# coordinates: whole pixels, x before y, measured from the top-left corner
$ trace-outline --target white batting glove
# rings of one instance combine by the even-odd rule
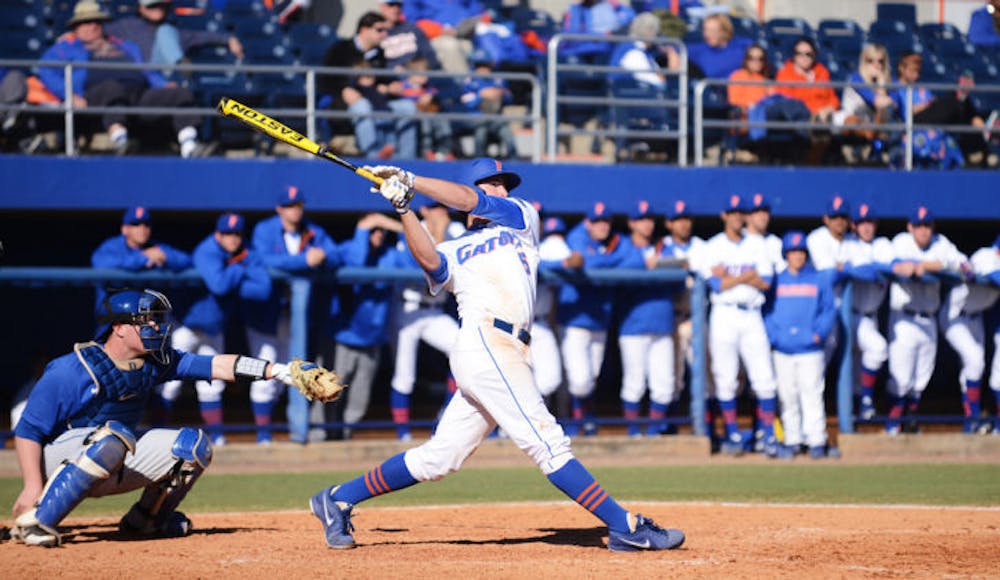
[[[365,166],[364,169],[383,179],[387,179],[395,177],[409,188],[413,189],[415,176],[413,173],[394,166],[376,165],[378,166]]]
[[[377,191],[388,201],[392,204],[398,214],[403,215],[409,211],[409,203],[413,196],[413,190],[411,189],[396,177],[390,177],[384,181]]]
[[[273,363],[271,366],[271,378],[278,380],[287,385],[293,385],[292,381],[290,369],[287,364],[277,363]]]

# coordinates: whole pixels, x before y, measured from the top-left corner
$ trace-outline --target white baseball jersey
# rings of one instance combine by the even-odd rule
[[[456,298],[459,316],[462,320],[474,321],[497,318],[529,331],[533,320],[537,278],[539,226],[539,214],[528,202],[515,198],[509,198],[522,208],[526,228],[518,230],[491,222],[485,226],[471,229],[459,238],[438,244],[437,248],[447,261],[448,278],[439,284],[428,278],[431,294],[436,295],[443,289],[452,291]]]
[[[772,233],[766,235],[764,239],[766,246],[768,255],[772,262],[774,267],[774,271],[776,274],[783,271],[786,267],[786,263],[782,251],[782,239],[776,235]]]
[[[711,269],[717,265],[724,265],[729,275],[738,275],[752,268],[762,277],[773,277],[774,273],[773,265],[769,257],[764,238],[757,235],[745,235],[738,241],[729,240],[725,232],[721,232],[707,241],[703,250],[697,258],[700,263],[700,274],[707,279],[712,276]],[[761,307],[765,301],[764,293],[748,284],[740,284],[720,292],[713,291],[711,295],[711,303],[757,308]]]
[[[878,264],[887,265],[891,264],[894,257],[892,244],[886,237],[876,237],[870,242],[866,242],[856,237],[848,244],[846,254],[848,263],[853,267],[865,266],[871,264]],[[885,297],[889,284],[887,280],[880,278],[873,281],[861,280],[853,280],[853,307],[855,311],[870,315],[878,309]]]
[[[954,245],[943,235],[934,233],[927,249],[920,249],[909,232],[903,232],[894,237],[892,243],[895,260],[930,261],[941,261],[944,270],[958,270],[964,258]],[[923,313],[936,312],[940,305],[940,282],[907,281],[901,282],[897,280],[890,285],[890,309],[901,310],[907,309]]]
[[[847,263],[849,259],[849,247],[856,238],[853,234],[847,233],[842,240],[835,239],[826,226],[821,226],[808,234],[806,241],[811,261],[817,270],[835,269],[839,263]]]
[[[564,236],[558,235],[550,235],[543,240],[539,246],[539,256],[541,261],[549,261],[564,260],[570,256],[572,252],[565,240]],[[535,310],[535,318],[543,318],[548,316],[552,311],[556,299],[557,285],[544,284],[538,289]]]
[[[962,314],[974,314],[983,312],[992,307],[1000,294],[1000,290],[993,285],[968,284],[954,287],[949,295],[948,312],[949,319]],[[994,247],[986,247],[976,251],[968,262],[974,272],[979,275],[987,276],[1000,269],[1000,253]]]

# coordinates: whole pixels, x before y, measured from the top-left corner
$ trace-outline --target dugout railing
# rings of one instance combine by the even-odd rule
[[[168,68],[137,63],[102,63],[55,61],[0,60],[0,67],[33,71],[43,67],[62,68],[64,86],[72,86],[73,71],[78,68],[117,70],[162,71],[171,80],[195,92],[195,98],[232,96],[238,100],[244,95],[259,95],[265,97],[263,103],[245,103],[295,129],[299,124],[304,135],[315,142],[330,138],[330,130],[322,131],[320,124],[325,121],[349,121],[359,116],[353,112],[320,106],[324,99],[317,92],[317,78],[324,75],[349,77],[370,76],[405,78],[414,72],[346,67],[327,67],[300,65],[207,64],[179,63]],[[478,121],[498,121],[523,124],[531,130],[532,150],[528,156],[534,163],[542,159],[542,89],[537,76],[525,72],[457,73],[441,71],[420,71],[430,79],[450,79],[459,85],[464,78],[499,78],[509,82],[525,83],[530,86],[530,100],[526,114],[518,114],[445,111],[433,113],[418,112],[412,115],[387,111],[374,111],[364,116],[377,120],[411,118],[420,121],[435,119],[443,119],[457,123],[474,123]],[[0,112],[12,112],[24,115],[62,116],[63,153],[68,156],[77,156],[77,117],[115,113],[132,115],[169,116],[196,114],[203,117],[204,121],[218,115],[213,103],[200,103],[207,106],[190,107],[90,106],[82,109],[74,107],[71,94],[58,103],[0,105]],[[300,107],[273,107],[267,102],[276,96],[303,97]],[[285,82],[254,85],[254,75],[271,79],[279,76]],[[211,75],[218,82],[204,83],[196,80],[199,75]]]
[[[672,417],[669,422],[676,425],[689,424],[694,435],[703,436],[712,434],[706,422],[707,320],[709,305],[707,286],[701,277],[679,268],[661,268],[653,270],[622,269],[618,270],[540,271],[541,282],[559,284],[567,282],[605,286],[654,285],[677,288],[691,279],[692,357],[690,379],[690,405],[688,417]],[[203,287],[203,281],[195,269],[177,273],[149,272],[136,273],[112,269],[49,267],[2,267],[0,271],[0,286],[41,287],[92,287],[97,284],[144,285],[160,288],[181,287]],[[273,279],[286,283],[291,288],[289,357],[309,357],[308,324],[310,294],[314,284],[349,284],[375,282],[424,283],[424,277],[419,270],[346,267],[309,278],[296,277],[277,271],[271,271]],[[839,310],[840,332],[839,358],[832,363],[837,365],[836,410],[839,433],[852,433],[856,431],[854,368],[855,360],[853,326],[852,282],[849,276],[845,281]],[[273,429],[304,433],[311,428],[342,428],[342,424],[309,424],[307,402],[293,389],[289,389],[289,424],[275,423]],[[951,273],[924,274],[919,280],[948,286],[963,283],[995,286],[987,277],[963,278]],[[921,415],[918,420],[936,423],[959,423],[963,416]],[[396,426],[390,421],[366,421],[353,429],[382,429]],[[600,425],[617,425],[644,421],[628,421],[618,418],[600,417],[596,422]],[[231,431],[251,431],[254,426],[227,424],[225,428]],[[432,427],[435,421],[411,421],[412,427]],[[867,423],[885,423],[886,417],[878,416]],[[566,424],[582,422],[560,418],[560,422]],[[882,275],[892,280],[891,273]],[[1,438],[11,433],[0,433]]]
[[[706,101],[713,88],[726,88],[730,85],[776,87],[818,88],[829,87],[837,89],[871,87],[871,83],[842,81],[816,82],[732,81],[725,79],[698,79],[693,85],[693,162],[695,167],[705,166],[706,130],[717,129],[732,133],[739,132],[745,133],[754,128],[772,130],[798,131],[804,133],[825,131],[834,136],[852,131],[873,131],[886,133],[903,148],[903,170],[910,171],[914,169],[913,145],[915,132],[923,129],[944,131],[948,133],[983,133],[993,128],[968,125],[915,123],[913,116],[914,93],[915,89],[926,89],[931,91],[960,90],[973,94],[979,93],[1000,96],[1000,86],[992,85],[967,86],[950,83],[926,83],[920,82],[910,85],[895,83],[884,84],[880,87],[891,91],[904,89],[906,107],[902,120],[889,123],[863,122],[848,125],[831,122],[799,121],[753,121],[746,118],[734,118],[727,115],[722,118],[706,118]],[[764,136],[760,141],[766,144],[768,136]],[[991,111],[982,111],[988,117]],[[986,102],[996,102],[995,98]]]

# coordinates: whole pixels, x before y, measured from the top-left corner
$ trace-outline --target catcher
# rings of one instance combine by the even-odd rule
[[[276,378],[303,391],[307,397],[328,401],[336,399],[343,389],[334,373],[304,361],[281,364],[234,354],[201,356],[169,348],[171,304],[163,294],[150,290],[125,289],[109,293],[99,308],[99,327],[94,341],[75,344],[72,352],[52,360],[35,386],[15,430],[15,444],[24,486],[13,506],[14,526],[10,536],[29,545],[53,547],[63,543],[56,526],[84,499],[144,490],[136,504],[120,519],[119,530],[125,536],[152,537],[180,537],[191,533],[192,522],[176,508],[212,460],[212,448],[205,433],[197,428],[153,429],[138,437],[135,430],[154,385],[176,378],[234,380],[240,376],[253,380]]]

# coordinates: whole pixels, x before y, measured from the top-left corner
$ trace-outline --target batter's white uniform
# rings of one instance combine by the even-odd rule
[[[940,283],[935,280],[926,282],[895,279],[890,286],[889,351],[889,380],[887,384],[888,394],[900,397],[911,396],[918,399],[929,382],[934,369],[937,344],[937,327],[936,314],[940,305]],[[920,249],[909,232],[897,234],[892,242],[895,259],[913,261],[940,261],[945,270],[957,271],[963,259],[962,255],[944,235],[934,234],[927,249]]]
[[[874,281],[854,279],[852,283],[852,331],[856,341],[856,348],[860,355],[859,365],[873,371],[879,370],[888,358],[888,343],[879,330],[877,315],[880,307],[885,298],[889,284],[885,278],[877,277]],[[870,243],[857,238],[853,239],[847,248],[847,261],[852,268],[879,265],[888,268],[894,259],[892,244],[886,237],[876,237]],[[858,369],[854,369],[856,377]]]
[[[961,284],[951,288],[939,314],[940,328],[948,342],[959,356],[962,364],[960,375],[961,387],[964,393],[968,381],[979,382],[985,370],[985,340],[984,313],[992,307],[1000,294],[1000,290],[994,286],[975,284]],[[970,264],[974,272],[988,275],[1000,267],[1000,260],[995,249],[991,247],[981,249],[974,254]]]
[[[775,398],[776,384],[772,366],[770,345],[760,310],[765,302],[765,295],[759,290],[747,284],[740,284],[723,291],[712,289],[711,296],[712,307],[709,322],[709,341],[711,353],[711,368],[715,385],[715,396],[720,400],[736,399],[739,385],[738,374],[741,359],[751,386],[758,399]],[[768,256],[764,239],[757,235],[744,235],[740,241],[731,241],[723,231],[711,238],[698,258],[705,279],[712,277],[711,269],[716,265],[724,265],[729,275],[737,275],[754,268],[762,278],[773,278],[773,265]]]
[[[402,289],[401,294],[402,305],[397,318],[398,329],[394,370],[391,385],[394,390],[405,395],[412,394],[416,380],[417,358],[420,340],[448,356],[458,332],[458,325],[452,316],[444,311],[447,295],[431,296],[423,287],[407,286]],[[462,235],[465,229],[460,223],[452,222],[446,230],[446,240],[450,240]],[[399,241],[400,251],[406,252],[405,242]]]
[[[517,229],[492,222],[484,227],[474,228],[458,239],[439,244],[437,248],[447,265],[446,279],[439,284],[429,280],[432,295],[447,289],[455,294],[462,324],[449,361],[459,389],[444,412],[433,437],[427,443],[406,452],[404,459],[407,469],[419,481],[438,479],[458,469],[497,425],[518,447],[531,457],[546,475],[558,470],[572,458],[569,439],[545,405],[535,383],[529,348],[517,335],[530,332],[534,314],[537,278],[539,223],[538,212],[528,203],[515,197],[502,202],[516,204],[523,217],[524,228]]]
[[[851,255],[851,247],[856,240],[856,236],[848,231],[842,239],[836,239],[825,225],[811,231],[806,240],[810,259],[817,271],[840,269],[837,266],[849,263]],[[825,361],[828,365],[839,343],[836,328],[830,334],[824,346]],[[836,307],[840,307],[843,289],[841,283],[834,286]]]
[[[538,388],[543,396],[548,396],[555,392],[562,382],[562,366],[560,349],[550,321],[557,300],[558,286],[550,284],[541,284],[538,289],[534,321],[531,333],[532,338],[531,349],[532,363]],[[543,240],[539,247],[540,260],[544,262],[566,260],[571,254],[571,250],[562,235],[550,235]]]

